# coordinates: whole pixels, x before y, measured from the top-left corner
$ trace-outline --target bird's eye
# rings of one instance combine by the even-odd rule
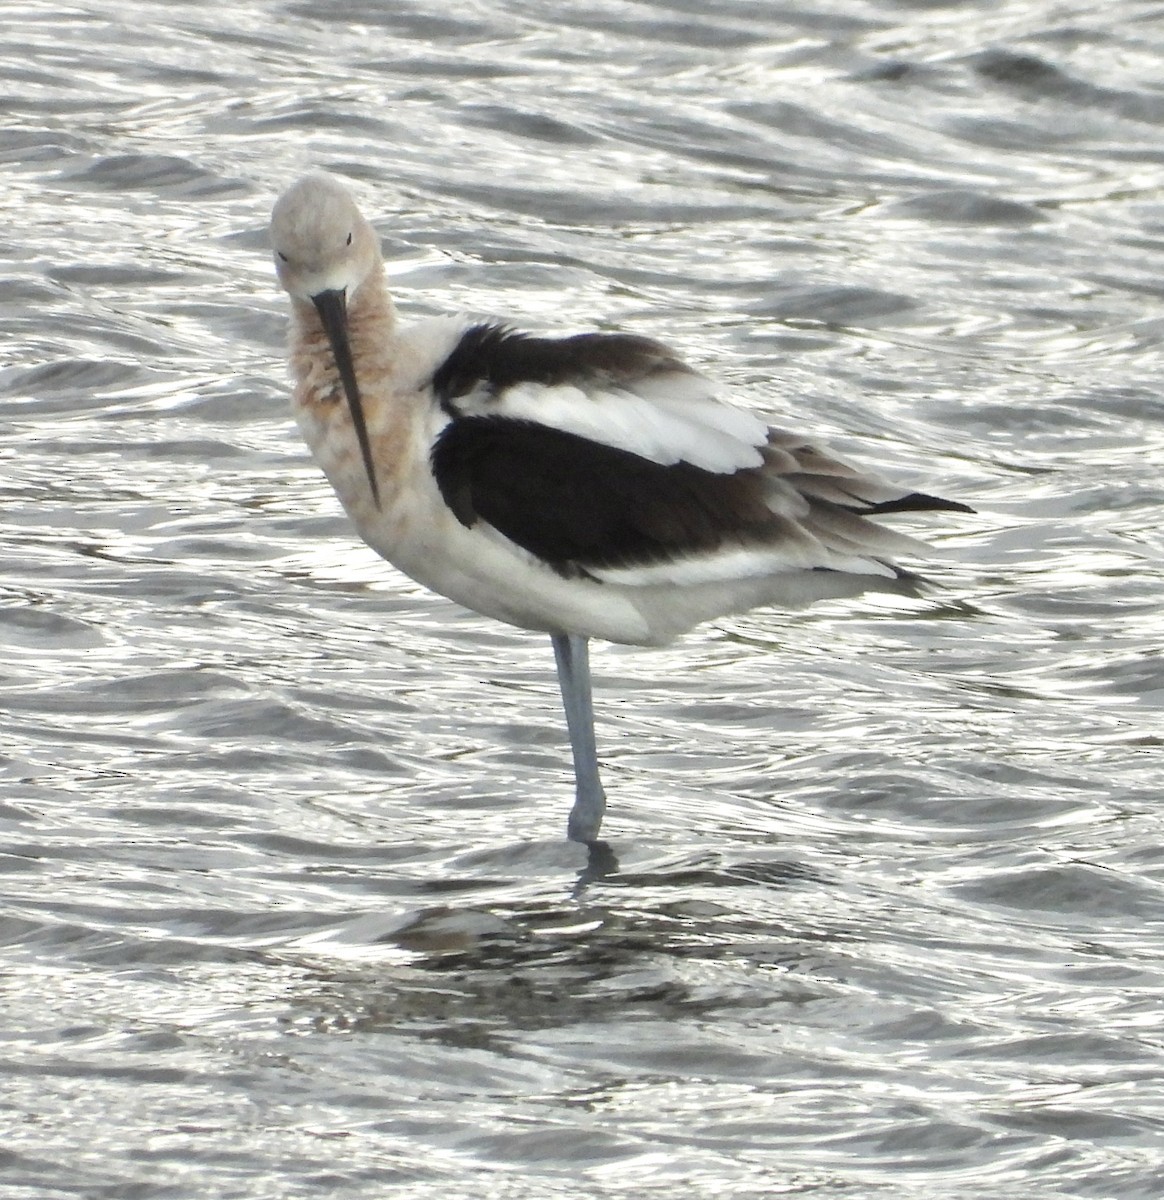
[[[353,239],[352,233],[350,231],[346,240],[346,246],[351,246]]]

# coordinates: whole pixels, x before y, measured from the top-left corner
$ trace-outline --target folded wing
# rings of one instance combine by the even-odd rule
[[[919,493],[904,493],[785,431],[770,430],[754,416],[716,400],[709,382],[650,339],[600,333],[562,339],[533,338],[490,325],[469,329],[434,377],[434,390],[450,418],[433,447],[431,465],[442,497],[465,526],[484,522],[558,572],[631,585],[678,584],[821,569],[892,577],[900,572],[886,559],[893,553],[917,551],[917,543],[866,518],[883,513],[966,507]]]

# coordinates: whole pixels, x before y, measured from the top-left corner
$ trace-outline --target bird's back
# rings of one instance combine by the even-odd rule
[[[530,337],[495,325],[470,325],[433,372],[431,401],[446,415],[429,456],[432,474],[443,501],[464,529],[518,549],[522,563],[546,583],[567,581],[577,599],[588,595],[599,610],[616,596],[637,611],[639,630],[601,628],[601,622],[568,631],[631,641],[662,641],[704,619],[762,604],[799,606],[825,596],[850,595],[872,586],[898,586],[905,573],[891,562],[893,554],[917,554],[924,546],[870,519],[893,512],[962,509],[962,505],[896,487],[855,468],[794,433],[768,429],[756,416],[717,400],[712,384],[655,341],[610,333],[561,338]]]

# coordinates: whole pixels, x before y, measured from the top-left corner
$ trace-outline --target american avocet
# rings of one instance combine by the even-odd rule
[[[588,638],[658,646],[705,620],[763,605],[796,607],[873,588],[900,588],[910,577],[886,556],[925,547],[866,518],[905,510],[968,510],[964,505],[901,489],[836,459],[800,435],[767,427],[756,415],[721,402],[713,384],[654,339],[601,332],[551,338],[520,333],[505,325],[445,316],[399,327],[386,283],[377,235],[340,182],[316,172],[292,185],[276,202],[270,227],[277,275],[291,298],[294,409],[304,437],[365,542],[407,576],[481,614],[551,635],[575,767],[576,797],[567,825],[570,839],[593,845],[606,807],[595,747],[588,653]]]

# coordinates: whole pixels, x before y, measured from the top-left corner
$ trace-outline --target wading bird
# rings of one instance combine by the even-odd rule
[[[902,589],[912,578],[887,557],[925,547],[867,518],[904,511],[968,510],[965,505],[901,489],[844,463],[795,433],[769,428],[757,416],[719,400],[714,385],[657,340],[613,332],[547,338],[460,317],[441,317],[400,326],[387,288],[378,237],[341,182],[316,172],[287,188],[273,208],[271,238],[278,279],[291,298],[294,411],[304,437],[364,541],[410,578],[478,613],[551,635],[575,768],[576,796],[567,826],[571,840],[595,844],[606,807],[594,741],[588,638],[661,646],[702,621],[764,605],[795,607],[872,588]]]

